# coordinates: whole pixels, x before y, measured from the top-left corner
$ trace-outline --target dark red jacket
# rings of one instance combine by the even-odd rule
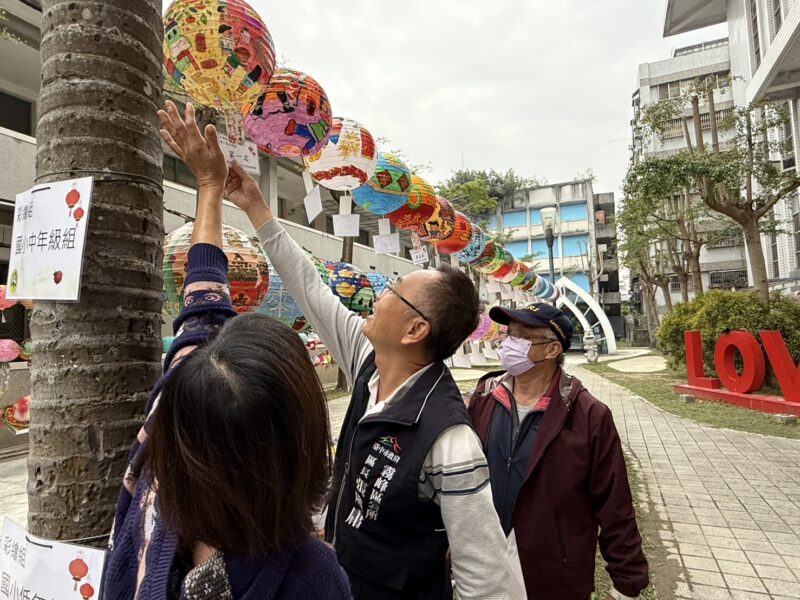
[[[514,511],[513,520],[527,592],[531,600],[587,600],[594,589],[595,554],[598,542],[615,588],[627,596],[637,596],[648,584],[648,565],[641,548],[641,539],[636,522],[621,443],[609,408],[591,395],[579,380],[560,371],[559,391],[550,402],[542,419]],[[469,403],[469,415],[485,449],[490,442],[487,438],[497,399],[492,394],[499,373],[491,373],[481,380]]]

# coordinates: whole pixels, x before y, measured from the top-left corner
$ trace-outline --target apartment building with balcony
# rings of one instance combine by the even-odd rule
[[[668,0],[664,24],[665,37],[703,28],[712,25],[727,23],[731,72],[734,82],[734,100],[738,106],[758,101],[784,102],[790,116],[789,122],[781,131],[773,132],[791,148],[784,155],[773,155],[772,160],[783,169],[797,169],[798,135],[800,124],[800,0]],[[779,233],[763,235],[762,239],[771,288],[786,291],[800,291],[800,199],[796,192],[775,206],[771,217]]]
[[[694,80],[711,78],[715,85],[714,93],[717,124],[734,110],[736,95],[743,96],[743,83],[731,77],[730,43],[726,37],[678,48],[667,59],[638,65],[638,87],[633,95],[631,129],[632,127],[631,164],[636,164],[647,156],[664,156],[687,149],[683,121],[692,115],[688,107],[679,118],[675,118],[661,135],[644,136],[642,124],[643,111],[646,106],[679,97],[686,92]],[[715,233],[722,226],[718,221],[711,221],[701,224],[715,241],[703,248],[700,258],[701,276],[704,288],[740,289],[748,286],[748,273],[744,241],[740,231],[722,236]],[[701,103],[701,126],[705,143],[711,144],[711,117],[707,104]],[[674,303],[682,300],[679,277],[668,270],[671,298]],[[733,131],[721,129],[719,135],[722,148],[732,135]],[[660,310],[665,310],[666,301],[660,289],[657,294],[657,303]],[[690,139],[696,144],[694,128],[690,126]],[[689,282],[689,297],[694,298],[694,290]],[[658,252],[661,248],[653,247],[653,253]]]
[[[586,179],[536,187],[519,193],[514,198],[504,200],[497,212],[489,221],[489,231],[508,234],[512,237],[504,246],[516,258],[532,265],[537,274],[549,278],[549,265],[542,209],[555,208],[553,257],[556,280],[564,275],[598,299],[619,336],[623,335],[620,308],[618,265],[616,261],[616,231],[613,224],[614,210],[613,194],[594,194],[592,180]],[[603,274],[599,273],[601,249],[605,260]],[[596,234],[602,229],[600,239]]]

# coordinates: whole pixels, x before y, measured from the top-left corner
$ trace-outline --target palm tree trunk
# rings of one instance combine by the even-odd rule
[[[31,450],[28,461],[29,529],[33,533],[61,540],[101,535],[109,531],[129,447],[140,427],[147,395],[160,372],[163,215],[162,208],[162,151],[156,113],[162,102],[162,38],[161,1],[151,0],[112,0],[105,2],[44,0],[41,32],[42,87],[39,98],[37,173],[40,183],[93,175],[95,179],[85,250],[80,300],[76,303],[35,302],[31,326],[35,357],[32,364]]]

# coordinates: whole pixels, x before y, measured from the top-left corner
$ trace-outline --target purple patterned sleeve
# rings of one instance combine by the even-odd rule
[[[179,315],[174,324],[175,339],[165,360],[165,374],[178,358],[178,360],[219,330],[228,319],[236,315],[231,302],[227,276],[228,259],[221,249],[211,244],[195,244],[188,253],[188,271],[184,288],[184,304]]]

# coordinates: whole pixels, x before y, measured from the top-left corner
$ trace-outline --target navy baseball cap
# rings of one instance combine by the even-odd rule
[[[534,303],[520,310],[510,310],[495,306],[490,310],[489,315],[492,320],[503,325],[507,325],[512,321],[535,327],[547,327],[556,334],[564,350],[570,349],[573,327],[571,320],[559,309],[549,304],[543,303]]]

